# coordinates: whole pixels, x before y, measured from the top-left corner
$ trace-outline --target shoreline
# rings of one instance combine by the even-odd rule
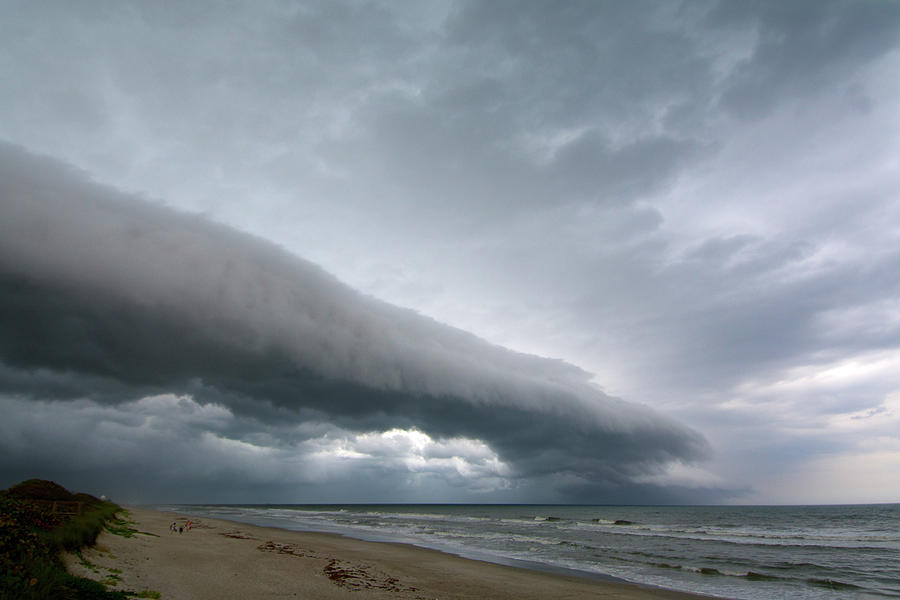
[[[499,600],[559,598],[603,598],[613,600],[707,600],[712,597],[626,582],[579,571],[561,572],[522,565],[517,566],[464,557],[403,542],[367,541],[336,533],[298,531],[227,520],[192,516],[187,511],[170,512],[141,507],[126,507],[134,534],[127,537],[104,531],[94,548],[83,550],[81,556],[67,555],[66,564],[71,573],[102,581],[113,589],[158,592],[161,600],[250,598],[391,598],[397,600],[473,600],[477,598],[495,598]],[[190,532],[170,533],[168,529],[173,521],[183,524],[188,518],[195,524]]]
[[[506,557],[474,549],[461,548],[453,550],[429,545],[412,540],[406,541],[375,533],[357,532],[351,529],[337,527],[317,529],[295,529],[273,525],[262,524],[220,517],[202,517],[240,525],[248,525],[291,532],[321,534],[365,542],[381,544],[394,544],[418,549],[434,551],[454,557],[526,570],[569,576],[581,579],[594,580],[634,585],[656,589],[670,589],[656,585],[634,582],[599,571],[587,571],[544,563],[539,561]],[[167,505],[148,505],[139,507],[171,514],[187,514],[188,511],[159,508]]]
[[[231,519],[209,516],[208,520],[216,520],[239,525],[247,525],[296,533],[305,533],[318,534],[369,543],[405,546],[415,549],[432,551],[457,558],[518,569],[559,575],[594,581],[608,582],[669,591],[679,591],[655,585],[634,582],[602,572],[587,571],[544,563],[538,561],[505,557],[469,549],[451,550],[410,541],[404,541],[374,534],[356,533],[351,530],[337,528],[331,529],[292,529],[275,525],[266,525]],[[186,511],[174,511],[149,505],[143,508],[173,514],[187,514]],[[703,598],[717,598],[717,597],[700,594]]]

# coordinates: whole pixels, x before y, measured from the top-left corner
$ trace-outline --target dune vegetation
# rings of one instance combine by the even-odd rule
[[[135,532],[118,514],[127,514],[119,505],[85,494],[74,494],[54,482],[31,479],[0,492],[0,598],[7,600],[31,600],[48,599],[73,600],[93,599],[114,600],[139,597],[141,593],[109,590],[101,583],[68,573],[61,558],[64,552],[78,552],[82,548],[94,545],[99,534],[105,529],[120,535],[129,535]]]

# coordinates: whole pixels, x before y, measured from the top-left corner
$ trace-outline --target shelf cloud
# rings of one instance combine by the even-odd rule
[[[432,454],[495,465],[488,475],[506,486],[552,480],[562,498],[576,490],[635,485],[665,471],[668,465],[697,462],[709,454],[708,444],[696,431],[647,407],[608,396],[590,381],[592,375],[566,362],[513,352],[409,310],[360,294],[315,265],[273,244],[200,216],[179,212],[95,182],[66,165],[4,143],[0,151],[0,392],[8,402],[28,402],[65,411],[73,402],[88,403],[98,415],[135,414],[135,403],[153,397],[182,398],[171,408],[180,428],[188,406],[197,440],[210,431],[219,439],[274,452],[269,461],[315,462],[330,431],[332,452],[337,431],[346,455],[371,456],[397,444],[431,449]],[[192,449],[194,464],[207,452],[213,462],[230,455],[205,444]],[[467,471],[474,477],[487,476],[484,468]],[[408,473],[402,460],[393,468]]]

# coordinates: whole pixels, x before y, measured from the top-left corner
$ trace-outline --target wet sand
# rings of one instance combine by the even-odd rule
[[[332,534],[298,532],[139,508],[129,508],[131,527],[141,532],[127,538],[104,531],[95,548],[82,551],[82,558],[72,555],[65,558],[72,573],[103,581],[113,589],[158,592],[162,600],[214,599],[218,600],[294,598],[315,599],[469,600],[488,599],[510,600],[535,599],[695,600],[706,597],[654,588],[535,571],[461,558],[453,555],[403,544],[361,541]],[[168,529],[173,522],[183,525],[188,518],[195,524],[190,532],[170,533]]]

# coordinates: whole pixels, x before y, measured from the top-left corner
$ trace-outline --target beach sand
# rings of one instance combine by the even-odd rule
[[[128,537],[102,532],[95,547],[65,558],[70,572],[105,582],[114,589],[159,592],[161,600],[198,599],[266,599],[271,598],[432,600],[475,599],[572,599],[599,598],[625,600],[697,600],[700,596],[621,583],[594,580],[492,564],[403,544],[361,541],[337,535],[291,531],[140,508],[129,508],[131,527],[154,535],[138,533]],[[182,526],[187,518],[195,524],[190,532],[170,533],[168,527],[175,521]]]

